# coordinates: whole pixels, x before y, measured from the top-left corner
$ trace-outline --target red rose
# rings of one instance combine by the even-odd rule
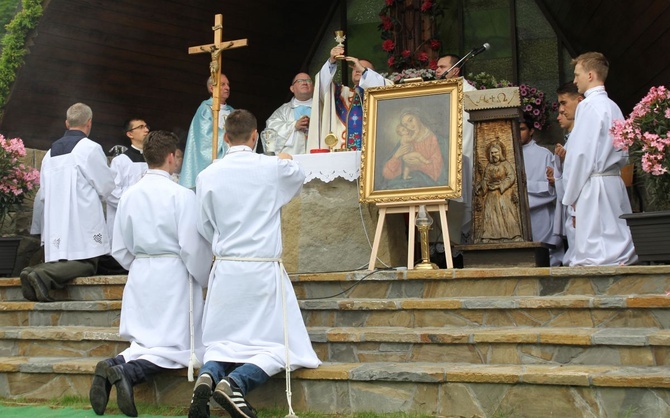
[[[391,6],[395,3],[395,0],[385,0],[386,5]]]
[[[411,51],[409,50],[403,50],[401,54],[403,58],[409,58],[411,55]]]
[[[384,16],[381,20],[382,20],[382,27],[384,30],[388,30],[392,29],[393,25],[392,21],[388,16]]]
[[[433,6],[433,5],[432,1],[428,0],[427,0],[423,2],[421,6],[421,10],[422,12],[426,12],[430,10]]]
[[[433,50],[439,50],[441,43],[439,40],[435,39],[431,39],[429,42],[430,48]]]
[[[436,70],[437,68],[437,60],[430,60],[428,67],[433,70]]]
[[[395,44],[393,40],[389,39],[386,39],[382,44],[382,49],[387,52],[392,52],[395,48]]]
[[[392,67],[395,63],[395,58],[396,57],[392,56],[388,59],[387,63],[389,67]]]
[[[428,54],[425,52],[419,52],[421,53],[417,54],[417,59],[422,62],[427,62],[429,59]]]

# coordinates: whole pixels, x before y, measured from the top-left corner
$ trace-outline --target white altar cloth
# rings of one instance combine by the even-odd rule
[[[343,152],[304,154],[293,155],[293,158],[303,169],[306,175],[305,184],[317,178],[325,183],[331,182],[336,178],[340,177],[348,181],[356,181],[360,175],[361,151],[345,151]]]

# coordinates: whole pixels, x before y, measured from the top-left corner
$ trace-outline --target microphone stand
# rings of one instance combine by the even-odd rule
[[[488,49],[489,48],[484,48],[484,49],[478,52],[476,52],[478,48],[475,48],[470,51],[462,58],[446,71],[443,74],[441,78],[443,79],[445,76],[455,68],[459,67],[464,64],[470,59],[479,53],[484,51]],[[464,78],[464,75],[460,75],[463,76]]]

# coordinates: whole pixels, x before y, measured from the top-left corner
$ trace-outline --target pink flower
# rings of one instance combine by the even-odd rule
[[[670,119],[670,107],[665,110],[665,114],[664,114],[667,119]]]
[[[417,54],[417,59],[422,62],[428,62],[429,58],[427,53],[425,52],[421,52]]]
[[[382,49],[387,52],[392,52],[395,48],[395,43],[393,40],[387,39],[382,44]]]
[[[409,58],[411,55],[411,51],[406,49],[407,50],[403,50],[401,54],[403,58]]]
[[[392,56],[387,60],[387,64],[389,67],[393,67],[395,64],[395,58],[396,57]]]

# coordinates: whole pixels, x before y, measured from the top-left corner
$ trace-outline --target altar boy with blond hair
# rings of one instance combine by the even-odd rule
[[[610,131],[614,121],[624,119],[621,110],[608,96],[604,86],[610,65],[602,53],[588,52],[573,59],[574,73],[574,83],[585,98],[577,107],[574,127],[570,136],[570,151],[566,154],[563,176],[564,193],[563,204],[570,207],[575,228],[575,238],[574,247],[565,258],[564,264],[570,266],[595,265],[618,265],[634,263],[637,259],[634,249],[630,232],[625,220],[618,218],[622,214],[631,212],[630,202],[620,172],[621,167],[627,164],[627,154],[614,148]]]

